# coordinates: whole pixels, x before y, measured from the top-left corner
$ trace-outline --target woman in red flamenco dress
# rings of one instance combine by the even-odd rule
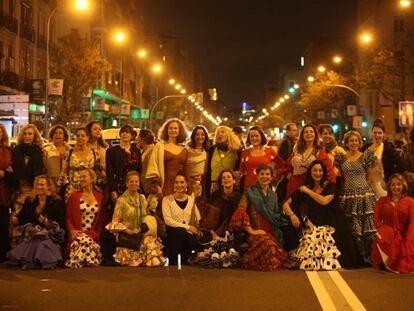
[[[383,264],[389,270],[396,273],[408,273],[414,271],[414,199],[406,195],[408,186],[404,177],[399,174],[395,174],[390,177],[387,187],[388,195],[380,198],[375,205],[374,216],[374,222],[378,231],[375,239],[373,242],[371,258],[373,266],[379,270]]]

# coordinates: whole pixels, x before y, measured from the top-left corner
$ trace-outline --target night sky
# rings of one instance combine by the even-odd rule
[[[163,33],[182,38],[186,47],[192,55],[202,78],[207,87],[216,87],[222,103],[237,109],[244,100],[256,106],[260,99],[264,83],[277,80],[279,67],[298,63],[309,39],[316,36],[345,36],[353,38],[356,27],[356,7],[355,0],[142,0],[145,30],[154,33]]]

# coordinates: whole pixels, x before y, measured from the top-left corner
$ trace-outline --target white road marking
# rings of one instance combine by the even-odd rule
[[[324,311],[332,311],[337,310],[332,300],[322,282],[318,274],[318,272],[314,271],[306,271],[306,274],[309,280],[318,299],[321,306]]]
[[[367,310],[360,301],[352,290],[341,276],[337,271],[329,271],[328,273],[347,301],[351,307],[354,311],[365,311]]]

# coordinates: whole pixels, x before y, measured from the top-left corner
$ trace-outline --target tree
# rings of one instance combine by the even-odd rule
[[[305,108],[318,110],[328,108],[340,108],[337,104],[343,103],[348,97],[353,96],[352,91],[346,87],[353,89],[354,85],[354,80],[352,77],[348,78],[334,71],[329,71],[325,73],[318,73],[313,82],[308,82],[305,87],[302,93],[300,102]]]
[[[66,124],[74,113],[81,112],[82,97],[86,96],[91,88],[96,85],[99,76],[106,72],[111,71],[111,64],[101,55],[99,46],[85,39],[80,38],[77,32],[73,32],[70,34],[59,38],[57,45],[53,47],[51,55],[51,78],[64,79],[64,86],[63,95],[61,101],[57,101],[50,105],[50,115],[54,117],[54,122]]]

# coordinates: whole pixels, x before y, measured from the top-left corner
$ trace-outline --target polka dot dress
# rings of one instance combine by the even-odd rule
[[[335,242],[332,235],[335,231],[335,229],[329,226],[314,226],[307,217],[304,222],[304,226],[302,232],[302,237],[299,243],[299,247],[291,252],[289,255],[289,259],[290,265],[297,266],[302,270],[335,270],[341,268],[339,261],[337,259],[341,254],[335,245]]]
[[[98,209],[98,204],[96,201],[92,204],[87,203],[87,202],[82,199],[80,201],[80,208],[82,225],[82,230],[86,231],[92,228],[95,219],[97,215]]]

